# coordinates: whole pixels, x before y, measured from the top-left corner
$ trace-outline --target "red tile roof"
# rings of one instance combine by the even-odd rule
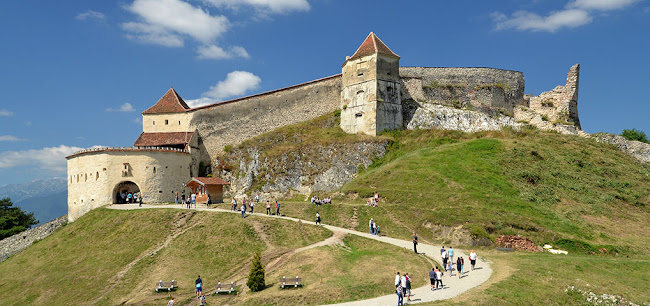
[[[134,146],[151,147],[172,145],[185,144],[189,143],[191,139],[195,132],[178,132],[156,133],[148,133],[142,132],[136,141],[135,140]]]
[[[205,186],[214,185],[230,185],[229,183],[217,177],[193,177],[191,181],[188,184],[193,181],[195,181]]]
[[[372,32],[371,32],[364,41],[361,45],[356,51],[350,58],[351,59],[359,58],[365,56],[371,55],[376,53],[380,53],[386,55],[393,56],[399,58],[399,56],[392,51]]]
[[[156,104],[151,107],[143,112],[142,114],[148,114],[171,113],[187,112],[190,108],[174,89],[170,88],[159,100]]]

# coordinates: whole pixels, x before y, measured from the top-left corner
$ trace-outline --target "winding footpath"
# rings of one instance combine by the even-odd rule
[[[410,304],[417,303],[449,299],[457,296],[487,281],[490,277],[492,273],[491,264],[479,256],[476,265],[477,269],[469,272],[470,268],[468,254],[458,249],[454,249],[454,257],[462,256],[465,260],[465,267],[467,271],[463,277],[459,279],[457,273],[450,277],[448,271],[443,277],[444,289],[439,289],[432,292],[429,285],[417,288],[411,290],[412,294]],[[408,241],[384,236],[375,236],[364,232],[328,225],[321,225],[325,228],[335,233],[342,233],[355,235],[383,242],[411,250],[413,246],[412,241]],[[395,305],[397,302],[397,297],[395,293],[374,298],[356,301],[337,304],[334,305]],[[111,205],[107,208],[121,210],[148,209],[181,209],[181,206],[172,204],[168,205],[144,205],[140,207],[136,204],[123,204],[119,205]],[[439,263],[441,246],[437,246],[421,243],[418,246],[418,250],[421,254],[430,258]],[[255,216],[280,219],[309,224],[316,226],[313,221],[304,220],[296,218],[283,216],[271,216],[261,213],[254,213]],[[200,211],[230,213],[240,214],[242,213],[218,208],[208,208],[204,205],[200,205],[196,208],[190,210]],[[247,216],[252,215],[247,212]]]

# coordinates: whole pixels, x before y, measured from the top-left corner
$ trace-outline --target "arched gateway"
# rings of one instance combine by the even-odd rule
[[[122,181],[115,186],[113,190],[113,204],[122,204],[126,203],[126,194],[130,193],[134,194],[140,192],[140,189],[137,184],[131,181]]]

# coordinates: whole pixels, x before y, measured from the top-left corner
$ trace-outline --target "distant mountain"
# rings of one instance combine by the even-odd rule
[[[44,196],[30,197],[14,203],[14,205],[19,207],[25,211],[33,212],[37,220],[39,220],[39,224],[48,222],[67,213],[67,190]]]
[[[16,203],[25,199],[33,197],[41,197],[61,192],[67,190],[67,183],[65,178],[51,178],[53,179],[41,180],[19,184],[9,184],[0,186],[0,198],[10,197],[13,203]]]
[[[0,186],[0,199],[10,197],[15,206],[21,207],[24,211],[33,212],[35,216],[41,224],[48,222],[55,218],[67,213],[67,183],[65,178],[52,178],[54,179],[41,180],[20,184],[9,184]]]

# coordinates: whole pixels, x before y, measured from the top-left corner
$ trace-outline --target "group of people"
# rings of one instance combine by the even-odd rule
[[[247,201],[245,197],[241,199],[241,205],[240,209],[243,219],[245,216],[248,209],[251,214],[255,211],[254,210],[255,205],[259,204],[260,199],[258,194],[254,200]],[[266,215],[272,215],[272,206],[276,208],[275,215],[280,216],[280,210],[281,204],[276,200],[273,206],[268,199],[266,202]],[[231,204],[231,211],[237,211],[237,199],[233,197]]]
[[[315,195],[311,197],[311,203],[317,205],[315,206],[320,206],[323,204],[331,204],[331,199],[330,197],[326,197],[323,199],[321,199]]]
[[[408,272],[400,276],[400,272],[396,272],[395,281],[396,293],[398,297],[398,305],[404,305],[404,297],[408,298],[407,299],[407,303],[411,301],[410,296],[411,298],[411,277]]]
[[[369,221],[369,234],[380,236],[380,227],[377,223],[372,217]]]
[[[141,207],[142,201],[142,196],[140,193],[128,192],[121,192],[117,193],[117,204],[133,204],[138,203]]]
[[[366,203],[366,206],[377,207],[378,207],[379,203],[379,194],[376,192],[373,197],[369,198]]]
[[[451,245],[447,250],[443,245],[440,251],[441,257],[443,264],[443,270],[439,269],[437,266],[430,271],[429,274],[431,286],[431,290],[442,289],[444,288],[442,281],[442,276],[445,274],[443,273],[448,271],[450,277],[453,276],[454,251]],[[462,278],[465,273],[464,270],[464,259],[461,255],[456,258],[456,269],[458,277]],[[474,270],[475,268],[477,257],[477,253],[472,249],[469,255],[470,262],[471,266],[471,270]]]

